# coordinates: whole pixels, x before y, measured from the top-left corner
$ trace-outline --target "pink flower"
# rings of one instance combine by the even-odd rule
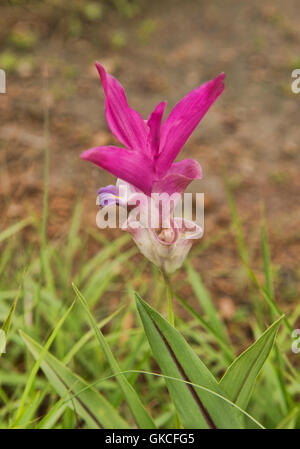
[[[102,146],[89,149],[81,154],[81,158],[87,160],[108,171],[124,182],[129,183],[129,188],[136,193],[142,193],[149,197],[153,193],[182,194],[193,179],[201,179],[202,175],[201,167],[198,162],[192,159],[185,159],[179,162],[174,162],[181,149],[207,111],[224,89],[224,72],[214,79],[203,84],[185,96],[172,110],[166,120],[162,123],[166,102],[159,103],[145,122],[139,113],[129,107],[123,87],[114,77],[107,73],[97,61],[96,66],[100,76],[105,94],[106,118],[109,127],[112,133],[125,148],[113,146]],[[190,248],[192,243],[190,235],[191,223],[184,220],[181,228],[176,227],[176,217],[171,218],[171,229],[161,229],[159,234],[142,223],[139,229],[132,226],[133,216],[129,215],[128,219],[122,228],[130,232],[143,254],[150,260],[168,272],[175,271],[182,263]],[[119,197],[118,186],[108,186],[99,190],[100,207],[109,206],[116,204],[124,205],[125,199]],[[202,235],[202,230],[195,223],[193,237]],[[148,201],[144,200],[142,208],[147,206]]]
[[[165,192],[171,194],[175,192],[182,193],[193,179],[199,179],[202,175],[201,168],[198,162],[192,159],[186,159],[179,162],[173,162],[183,146],[209,108],[223,91],[225,74],[221,73],[218,77],[203,84],[185,96],[173,109],[162,125],[162,120],[166,102],[159,103],[145,122],[139,113],[129,107],[123,88],[119,82],[112,76],[108,74],[97,61],[96,66],[100,75],[105,94],[106,118],[109,128],[113,134],[126,148],[111,146],[102,146],[89,149],[81,154],[81,158],[90,161],[136,187],[149,196],[152,192]]]

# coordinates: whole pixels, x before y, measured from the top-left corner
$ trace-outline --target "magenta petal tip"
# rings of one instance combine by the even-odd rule
[[[104,69],[102,65],[97,61],[95,61],[95,65],[98,71],[99,72]]]
[[[87,150],[85,151],[80,154],[80,158],[84,160],[88,160],[88,156],[89,150]]]

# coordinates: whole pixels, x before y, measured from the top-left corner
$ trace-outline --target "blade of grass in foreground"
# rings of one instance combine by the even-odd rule
[[[74,345],[71,349],[64,357],[63,362],[67,365],[70,361],[85,344],[92,338],[93,334],[93,329],[91,329],[83,335]],[[109,322],[118,314],[123,310],[125,306],[123,305],[120,307],[114,312],[107,317],[100,321],[97,325],[100,330],[102,328]]]
[[[218,313],[214,306],[214,305],[208,292],[204,286],[200,276],[194,269],[191,264],[187,262],[186,267],[189,281],[206,316],[207,320],[211,327],[219,337],[221,339],[228,343],[228,336],[224,324],[220,318]]]
[[[22,415],[26,401],[30,392],[36,376],[43,358],[50,347],[56,336],[59,330],[67,317],[73,308],[74,302],[73,302],[67,311],[59,321],[54,329],[51,334],[43,348],[43,350],[38,358],[35,363],[28,378],[20,403],[13,426],[17,426],[20,419]]]
[[[166,383],[179,416],[180,420],[185,428],[241,428],[241,424],[239,418],[239,412],[221,398],[225,396],[218,383],[210,371],[198,357],[179,332],[175,329],[157,312],[146,303],[136,294],[137,307],[142,320],[143,325],[154,356],[160,367],[164,375],[189,382],[186,384],[165,379]],[[192,384],[197,384],[216,393],[215,395],[203,390],[195,389]]]
[[[236,239],[238,251],[241,258],[243,262],[248,266],[250,262],[250,258],[247,247],[244,237],[242,228],[239,216],[237,210],[233,195],[229,186],[227,182],[225,182],[226,192],[231,214],[233,225],[233,227]]]
[[[68,396],[71,392],[71,389],[68,389],[64,395],[56,402],[42,419],[41,419],[36,428],[39,429],[47,429],[51,428],[64,411],[67,406],[67,405],[66,401]]]
[[[7,341],[7,337],[13,315],[19,298],[20,293],[20,289],[19,289],[11,307],[8,315],[2,327],[2,332],[0,332],[0,358],[5,349]]]
[[[264,426],[259,422],[252,416],[244,410],[224,396],[210,389],[198,384],[187,381],[181,378],[173,377],[162,374],[143,370],[136,369],[132,370],[127,370],[108,376],[99,379],[91,384],[87,385],[84,389],[75,394],[78,395],[90,388],[95,386],[103,382],[106,382],[111,379],[120,375],[125,374],[141,374],[150,377],[162,379],[169,380],[187,385],[206,392],[213,396],[220,398],[221,400],[230,405],[233,409],[237,410],[240,414],[248,418],[257,428],[264,429]],[[170,417],[173,418],[173,412],[171,409],[170,413]],[[159,416],[156,420],[161,420]]]
[[[220,384],[223,390],[232,401],[244,409],[247,407],[256,379],[269,355],[273,347],[278,329],[283,317],[281,317],[269,327],[253,345],[252,345],[237,358],[234,361],[229,367],[222,378]]]
[[[144,407],[135,391],[124,375],[117,376],[117,380],[126,400],[127,403],[138,426],[146,429],[155,428],[155,424],[148,412]],[[106,356],[112,370],[114,374],[120,373],[120,368],[116,360],[113,355],[111,350],[91,313],[88,308],[87,302],[76,286],[72,284],[75,292],[87,315],[91,326],[94,330],[96,336]]]
[[[268,283],[266,288],[259,282],[254,272],[250,267],[250,259],[242,229],[236,206],[236,205],[232,194],[227,184],[227,195],[232,217],[239,253],[244,266],[250,278],[253,283],[260,291],[267,302],[270,308],[271,313],[273,313],[278,316],[284,315],[278,306],[274,299],[272,293],[268,289]],[[292,332],[293,328],[289,322],[289,321],[285,315],[283,319],[288,331]]]
[[[32,423],[32,416],[36,411],[36,410],[40,404],[41,398],[41,393],[38,389],[32,396],[26,405],[22,414],[22,416],[18,422],[18,423],[17,427],[11,427],[12,429],[19,428],[26,429],[28,425]]]
[[[270,253],[268,241],[266,224],[264,215],[262,216],[261,235],[261,242],[263,258],[264,265],[265,283],[266,292],[267,292],[270,298],[275,303],[274,289],[273,284]],[[284,375],[284,361],[281,353],[279,350],[278,345],[275,345],[276,369],[274,365],[273,369],[277,371],[276,372],[278,379],[286,412],[289,410],[289,406],[292,402],[291,397],[286,387]],[[274,318],[274,311],[270,306],[270,314],[272,321]],[[291,323],[287,321],[288,328],[290,329]]]
[[[298,415],[300,411],[300,406],[293,408],[289,413],[276,427],[276,429],[293,429],[297,428],[295,426],[297,418]]]
[[[177,294],[175,292],[175,296],[181,304],[191,315],[195,317],[202,327],[215,338],[219,345],[221,349],[222,349],[227,361],[231,363],[234,359],[235,357],[233,352],[226,341],[223,340],[207,322],[203,319],[201,315],[197,312],[182,298]]]
[[[41,367],[51,384],[58,394],[63,398],[70,392],[71,399],[66,404],[75,411],[87,424],[89,428],[129,428],[128,425],[109,402],[95,389],[89,386],[85,381],[75,374],[60,361],[48,352],[45,352],[43,347],[25,333],[21,332],[21,337],[36,360],[41,360]],[[43,359],[40,358],[43,353]]]
[[[266,289],[271,297],[274,299],[274,293],[272,276],[271,263],[270,253],[269,248],[267,236],[267,232],[265,220],[263,218],[263,222],[261,228],[261,242],[263,257],[264,271],[265,275]],[[270,309],[272,319],[274,318],[273,316],[272,309]]]
[[[101,265],[104,265],[106,261],[118,254],[123,246],[127,244],[129,240],[129,235],[125,234],[115,240],[111,241],[109,245],[105,247],[96,255],[91,259],[87,262],[84,265],[81,269],[78,274],[75,278],[75,283],[81,285],[91,274],[95,269]]]
[[[228,186],[227,187],[227,194],[235,231],[239,253],[244,266],[248,275],[253,285],[257,287],[266,301],[269,307],[271,319],[273,320],[275,316],[282,316],[283,314],[275,300],[272,282],[272,276],[270,264],[269,248],[268,247],[266,229],[263,222],[263,225],[261,231],[261,238],[265,276],[266,280],[266,287],[259,282],[254,272],[250,267],[250,259],[237,210],[233,196]],[[286,359],[278,350],[277,346],[275,344],[275,352],[278,369],[277,370],[273,367],[276,373],[286,410],[287,412],[290,398],[287,390],[285,386],[282,365],[282,358]],[[258,303],[256,303],[256,313],[258,322],[262,320],[262,310]],[[293,328],[285,315],[283,321],[288,331],[291,332]]]
[[[13,235],[21,230],[25,227],[33,223],[34,221],[33,217],[30,217],[26,218],[17,223],[13,224],[13,225],[3,230],[0,234],[0,243],[6,239],[10,238]]]

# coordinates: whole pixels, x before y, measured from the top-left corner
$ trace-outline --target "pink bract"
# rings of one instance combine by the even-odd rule
[[[225,74],[221,73],[218,77],[201,85],[186,95],[173,109],[166,120],[162,123],[166,102],[159,103],[145,122],[139,113],[129,107],[123,87],[115,78],[106,72],[103,67],[96,61],[96,66],[100,75],[105,95],[105,112],[108,125],[112,133],[125,148],[113,146],[101,146],[89,149],[81,154],[81,158],[87,160],[108,171],[117,177],[135,186],[148,196],[153,192],[182,193],[192,180],[202,178],[201,168],[198,162],[192,159],[185,159],[179,162],[174,162],[181,149],[209,108],[223,91]]]

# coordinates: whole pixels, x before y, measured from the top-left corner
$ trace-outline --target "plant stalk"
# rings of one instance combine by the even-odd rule
[[[162,272],[164,280],[166,287],[167,298],[168,304],[168,319],[170,323],[173,327],[175,327],[175,323],[173,305],[173,294],[172,287],[169,276],[163,269]]]

